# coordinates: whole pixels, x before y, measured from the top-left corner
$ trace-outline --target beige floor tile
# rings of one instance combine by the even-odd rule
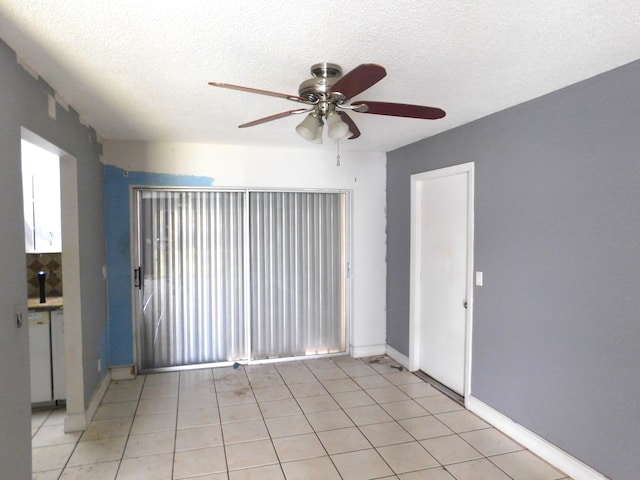
[[[432,414],[464,410],[464,407],[444,395],[439,393],[436,395],[417,398],[416,401],[419,404]]]
[[[260,409],[264,418],[271,418],[283,416],[301,414],[302,412],[296,400],[292,398],[286,398],[284,399],[262,402],[259,403]]]
[[[363,359],[359,358],[354,358],[347,354],[337,355],[339,356],[332,357],[332,361],[337,365],[341,367],[347,366],[362,365],[366,365],[366,363]]]
[[[515,480],[554,480],[566,477],[565,475],[548,464],[532,453],[528,451],[521,451],[494,456],[488,459]]]
[[[102,404],[118,402],[131,401],[138,400],[140,396],[141,392],[141,388],[136,389],[109,389],[105,394],[102,401]]]
[[[389,387],[371,388],[366,390],[367,394],[371,396],[376,402],[380,404],[394,402],[398,401],[409,400],[409,397],[396,386],[387,386]]]
[[[278,463],[278,459],[272,444],[270,440],[260,440],[260,441],[240,443],[226,446],[226,453],[229,470],[236,470],[264,466]]]
[[[380,374],[375,374],[377,375],[372,375],[354,378],[354,380],[360,387],[364,389],[379,388],[386,387],[394,385]]]
[[[175,442],[175,431],[164,431],[138,435],[132,435],[128,438],[124,453],[124,458],[128,458],[169,453],[173,453]]]
[[[62,469],[56,469],[54,470],[50,470],[39,472],[32,472],[32,480],[58,480],[62,472]],[[113,480],[113,476],[112,478],[108,480]],[[115,476],[115,471],[114,474]]]
[[[191,450],[176,452],[174,462],[174,479],[180,479],[202,475],[222,472],[226,471],[226,467],[225,455],[223,447],[207,447],[209,448]]]
[[[337,366],[331,358],[317,358],[315,359],[303,360],[303,362],[310,370],[314,372],[318,370],[329,368],[334,368]]]
[[[32,449],[32,468],[33,472],[38,472],[63,468],[67,462],[75,448],[75,444],[65,444],[61,445],[41,447]]]
[[[354,407],[345,409],[345,413],[349,416],[354,423],[359,426],[377,423],[389,422],[393,420],[379,405],[372,405],[370,406]]]
[[[291,416],[269,418],[265,420],[267,427],[272,438],[276,438],[285,436],[302,434],[307,433],[311,433],[313,430],[307,419],[304,415],[293,415]]]
[[[371,449],[371,444],[358,428],[353,427],[319,432],[318,431],[317,435],[327,451],[331,455],[335,454],[367,449]]]
[[[130,434],[135,435],[171,430],[175,430],[176,426],[176,413],[172,412],[165,413],[144,415],[137,415],[134,419]]]
[[[331,412],[330,416],[324,412],[314,413],[305,415],[315,431],[324,431],[355,426],[354,424],[344,411],[340,410],[332,411]]]
[[[123,459],[120,465],[116,480],[172,480],[173,458],[173,453],[165,454]]]
[[[249,403],[245,404],[224,406],[220,406],[220,419],[222,424],[236,422],[262,419],[262,415],[257,403]]]
[[[225,391],[217,392],[217,402],[220,407],[224,406],[255,403],[256,400],[250,387],[243,387],[243,388]]]
[[[285,478],[280,465],[269,465],[267,466],[229,472],[229,480],[285,480]]]
[[[374,375],[378,373],[367,364],[361,363],[363,364],[358,364],[345,366],[341,366],[342,370],[350,377],[359,377],[363,376]]]
[[[343,379],[329,380],[321,382],[325,389],[331,394],[362,390],[353,380],[348,378]]]
[[[244,373],[236,373],[218,380],[217,378],[215,381],[215,387],[217,392],[230,391],[242,389],[246,388],[250,388],[250,384],[248,379]]]
[[[340,474],[344,480],[363,480],[382,477],[392,475],[393,472],[378,453],[373,449],[364,450],[333,455],[331,457],[337,468]]]
[[[313,371],[314,376],[320,381],[324,381],[331,380],[348,378],[348,375],[341,369],[337,367],[328,368],[320,369]]]
[[[96,411],[93,420],[109,420],[119,418],[123,418],[132,417],[135,413],[138,402],[136,401],[124,401],[126,402],[109,403],[100,405]]]
[[[486,459],[481,459],[468,462],[464,462],[447,466],[447,470],[453,475],[456,480],[511,480],[507,475]]]
[[[249,380],[252,387],[262,387],[280,385],[284,385],[284,381],[277,370],[276,371],[274,367],[274,373],[266,375],[260,374],[253,375],[249,375]]]
[[[446,425],[452,430],[457,433],[460,433],[469,431],[482,429],[491,427],[488,424],[471,412],[466,410],[452,412],[439,414],[435,415],[435,417]]]
[[[275,386],[255,387],[254,386],[253,390],[255,397],[258,402],[264,402],[271,401],[288,399],[293,397],[291,393],[287,387],[283,385],[279,385]]]
[[[413,400],[405,400],[401,401],[393,402],[382,404],[381,407],[396,420],[399,420],[430,415],[427,411]]]
[[[109,438],[111,439],[98,440],[78,443],[75,450],[69,459],[68,465],[72,466],[87,465],[102,462],[120,460],[124,451],[127,438]]]
[[[66,467],[59,480],[114,480],[119,467],[120,461],[113,461],[111,462],[105,462],[88,465],[73,467]]]
[[[140,395],[140,399],[154,399],[168,397],[176,397],[178,394],[178,384],[167,384],[149,385],[145,384]]]
[[[46,427],[55,426],[64,426],[65,419],[66,415],[66,408],[57,408],[52,410],[49,416],[45,420],[42,426]]]
[[[452,434],[452,431],[435,417],[431,416],[427,416],[423,417],[419,417],[403,420],[399,420],[400,425],[412,435],[417,440],[422,440]]]
[[[40,411],[33,411],[31,418],[31,424],[32,428],[38,428],[42,426],[51,413],[51,410],[42,410]]]
[[[408,473],[404,474],[401,474],[397,477],[401,480],[454,480],[456,479],[442,467],[435,467],[435,468]]]
[[[291,368],[280,368],[279,371],[280,374],[287,385],[310,383],[316,383],[317,379],[312,373],[305,365],[301,367]]]
[[[144,386],[166,385],[177,385],[179,382],[179,378],[180,372],[165,372],[161,373],[157,373],[151,374],[146,375]]]
[[[460,435],[464,440],[485,456],[489,456],[513,452],[523,450],[523,447],[505,435],[494,428],[484,429],[461,433]]]
[[[228,476],[226,472],[221,472],[223,473],[216,473],[205,475],[200,475],[192,477],[187,477],[183,480],[228,480]]]
[[[297,401],[305,414],[321,412],[325,412],[333,410],[339,410],[340,407],[331,395],[319,395],[311,397],[301,397],[297,399]]]
[[[405,443],[413,441],[413,437],[396,422],[387,422],[361,426],[360,429],[365,436],[374,447],[378,447],[401,443]]]
[[[132,417],[122,419],[118,419],[103,421],[91,421],[87,429],[82,434],[80,441],[81,442],[104,439],[110,438],[125,437],[129,434],[134,418]]]
[[[326,390],[321,383],[316,380],[312,382],[288,384],[288,387],[295,398],[301,398],[327,394]]]
[[[355,391],[345,392],[331,394],[339,405],[343,408],[347,408],[360,406],[373,405],[376,403],[369,395],[362,390]]]
[[[206,447],[221,446],[223,442],[221,425],[207,425],[205,426],[180,429],[176,431],[176,441],[175,450],[179,451],[206,448]]]
[[[286,462],[326,456],[326,452],[315,433],[283,437],[273,439],[273,443],[280,462]]]
[[[262,420],[252,420],[252,421],[228,423],[223,425],[222,427],[224,443],[229,444],[268,439],[269,435],[265,422]]]
[[[444,465],[477,459],[483,456],[460,437],[457,435],[450,435],[448,436],[440,437],[424,440],[420,442],[423,447],[427,449],[442,465]]]
[[[32,447],[38,447],[58,445],[70,443],[76,443],[79,439],[82,432],[65,433],[63,425],[55,425],[51,426],[44,426],[40,427],[35,435],[32,439]]]
[[[393,384],[397,386],[414,384],[419,385],[426,383],[421,379],[412,373],[407,371],[384,374],[384,377],[388,380]]]
[[[199,426],[220,424],[220,412],[218,407],[214,406],[210,407],[191,410],[179,410],[177,417],[177,429],[196,427]]]
[[[136,415],[152,414],[159,413],[172,412],[177,410],[177,397],[159,397],[161,398],[141,399],[138,404],[138,407],[136,411]]]
[[[282,465],[287,480],[341,480],[341,477],[330,459],[326,456],[324,457],[284,463]]]
[[[428,384],[419,379],[419,378],[412,375],[412,376],[419,381],[415,383],[402,384],[398,384],[398,388],[399,388],[411,398],[418,398],[434,396],[440,395],[440,392]]]
[[[419,443],[414,441],[414,442],[393,445],[377,448],[378,452],[397,474],[410,472],[439,466],[439,464]]]
[[[178,411],[194,410],[218,407],[217,398],[215,390],[213,388],[204,390],[190,391],[179,396]]]

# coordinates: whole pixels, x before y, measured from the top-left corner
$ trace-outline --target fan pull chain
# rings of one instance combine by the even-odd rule
[[[340,164],[340,139],[338,139],[336,140],[337,146],[337,165],[339,168]]]

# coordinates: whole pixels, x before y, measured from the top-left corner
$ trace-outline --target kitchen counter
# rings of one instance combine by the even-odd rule
[[[54,310],[58,309],[63,308],[63,297],[47,297],[45,303],[40,303],[40,299],[36,297],[37,298],[28,298],[28,309],[37,311],[50,310]]]

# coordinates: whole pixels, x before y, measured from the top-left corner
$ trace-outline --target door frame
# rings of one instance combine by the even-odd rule
[[[353,244],[353,189],[314,188],[254,187],[217,187],[144,184],[131,184],[129,190],[130,252],[129,258],[131,277],[131,316],[133,364],[139,373],[141,366],[139,355],[141,349],[139,327],[141,320],[139,307],[138,289],[134,287],[133,272],[139,266],[140,244],[138,193],[142,191],[151,190],[202,192],[235,192],[244,194],[246,207],[243,221],[244,229],[244,241],[248,243],[249,227],[248,203],[250,193],[255,192],[331,193],[345,194],[343,228],[345,237],[343,254],[344,278],[344,318],[345,352],[262,359],[255,360],[251,356],[251,339],[250,316],[245,317],[247,360],[226,361],[159,368],[147,371],[164,372],[230,366],[235,364],[254,365],[332,357],[352,354],[353,311],[353,288],[352,284]],[[245,291],[249,291],[249,250],[246,249],[243,261],[245,277]],[[250,298],[245,296],[245,312],[249,312]]]
[[[421,249],[423,232],[421,226],[421,205],[419,201],[422,185],[431,180],[461,174],[467,174],[467,209],[468,213],[467,224],[467,270],[466,275],[467,297],[467,306],[465,318],[465,344],[464,393],[465,402],[471,393],[472,341],[473,307],[474,235],[474,194],[475,172],[474,162],[466,163],[419,173],[411,175],[411,222],[410,245],[410,314],[409,337],[409,371],[415,371],[419,369],[421,328],[420,321],[421,316],[420,281]]]

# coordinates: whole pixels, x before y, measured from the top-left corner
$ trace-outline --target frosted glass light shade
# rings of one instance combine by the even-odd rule
[[[327,117],[328,129],[328,134],[330,138],[335,139],[340,139],[345,137],[349,132],[349,127],[340,117],[337,113],[333,113]]]
[[[306,140],[310,141],[314,141],[314,140],[322,130],[322,123],[320,119],[312,114],[309,114],[296,128],[297,133]]]

